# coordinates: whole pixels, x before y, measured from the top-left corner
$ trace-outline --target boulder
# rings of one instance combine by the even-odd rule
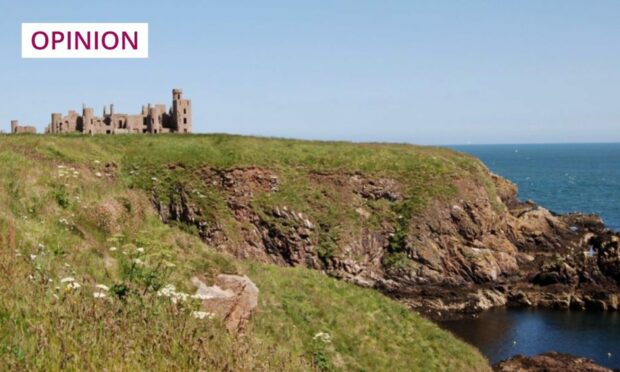
[[[208,286],[196,277],[192,278],[192,282],[197,288],[196,296],[202,299],[202,307],[204,311],[215,314],[215,316],[223,320],[224,324],[230,332],[235,333],[242,331],[251,317],[258,303],[258,295],[259,291],[255,284],[246,276],[219,274],[213,286]]]
[[[528,372],[549,371],[598,372],[612,372],[612,370],[598,365],[591,360],[562,353],[553,352],[546,353],[530,357],[521,355],[517,355],[508,359],[498,363],[493,366],[494,371],[501,372]]]

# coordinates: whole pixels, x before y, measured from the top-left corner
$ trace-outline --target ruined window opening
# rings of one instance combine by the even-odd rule
[[[183,121],[184,124],[187,124],[187,118],[184,118]]]

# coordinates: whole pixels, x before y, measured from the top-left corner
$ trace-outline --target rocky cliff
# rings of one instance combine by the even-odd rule
[[[324,271],[330,275],[362,286],[375,288],[432,317],[442,318],[476,312],[498,305],[610,310],[618,310],[618,282],[620,278],[620,254],[617,235],[606,229],[599,217],[575,214],[557,215],[532,202],[519,202],[515,185],[479,166],[478,177],[456,175],[450,178],[451,192],[439,197],[427,197],[420,204],[406,182],[397,177],[361,172],[311,170],[303,173],[304,190],[293,197],[279,198],[283,188],[290,188],[291,177],[277,168],[251,166],[226,168],[210,167],[187,170],[183,164],[167,164],[167,175],[192,172],[192,181],[149,185],[153,203],[163,221],[189,226],[208,244],[241,258],[251,258],[283,265],[302,266]],[[200,199],[220,197],[220,217],[214,218],[214,211],[206,209]],[[305,199],[300,208],[286,203],[296,198]],[[335,218],[323,218],[331,214],[337,214]]]

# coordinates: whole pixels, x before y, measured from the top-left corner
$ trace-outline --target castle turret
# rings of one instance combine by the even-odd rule
[[[91,108],[84,107],[83,109],[82,116],[82,124],[83,122],[82,131],[83,133],[92,134],[94,133],[94,110]]]
[[[58,113],[52,113],[51,116],[51,122],[50,129],[51,127],[50,133],[59,133],[60,131],[60,124],[62,120],[62,114]]]
[[[17,132],[18,124],[18,120],[11,120],[11,133],[15,133]]]
[[[172,93],[173,97],[172,114],[172,119],[173,131],[181,133],[192,133],[191,108],[191,101],[186,99],[182,99],[182,89],[173,89]]]

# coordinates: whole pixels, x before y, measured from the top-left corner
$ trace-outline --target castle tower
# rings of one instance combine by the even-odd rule
[[[93,108],[88,108],[84,107],[83,109],[82,116],[83,127],[82,128],[82,132],[86,134],[93,134],[94,132],[94,112]]]
[[[148,132],[154,134],[162,133],[163,125],[165,110],[165,106],[159,104],[152,106],[149,103],[148,112],[149,110],[148,117]]]
[[[50,133],[60,133],[61,127],[60,129],[60,125],[62,120],[62,114],[58,113],[52,113],[51,116],[51,122],[50,129],[51,127]]]
[[[15,133],[17,132],[18,124],[18,120],[11,120],[11,133]]]
[[[192,125],[191,100],[182,99],[182,89],[173,89],[172,93],[173,97],[172,112],[173,132],[174,131],[181,133],[192,133]]]

